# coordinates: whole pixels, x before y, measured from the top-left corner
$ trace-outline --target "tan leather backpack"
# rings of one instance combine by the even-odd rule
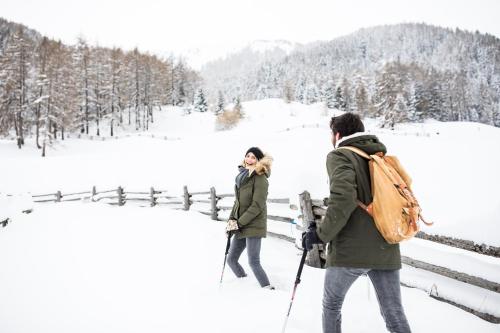
[[[373,217],[376,227],[388,243],[395,244],[407,239],[412,238],[419,230],[419,221],[423,222],[427,225],[433,225],[424,220],[421,214],[421,208],[411,189],[412,180],[400,163],[397,157],[393,156],[386,156],[380,153],[369,155],[360,149],[350,146],[344,146],[336,149],[347,149],[359,155],[368,160],[369,166],[372,192],[373,202],[367,205],[358,200],[358,205]]]

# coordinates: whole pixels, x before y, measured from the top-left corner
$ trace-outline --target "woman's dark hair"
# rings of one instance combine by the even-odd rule
[[[358,115],[350,112],[349,112],[340,116],[332,117],[330,121],[330,128],[334,134],[340,133],[340,137],[348,136],[358,132],[364,132],[365,129],[363,123]]]

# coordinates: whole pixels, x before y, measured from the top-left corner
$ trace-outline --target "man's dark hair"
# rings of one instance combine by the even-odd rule
[[[343,114],[343,115],[331,118],[330,123],[330,128],[334,134],[340,133],[340,137],[348,136],[358,132],[364,132],[365,129],[363,123],[358,115],[350,112]]]

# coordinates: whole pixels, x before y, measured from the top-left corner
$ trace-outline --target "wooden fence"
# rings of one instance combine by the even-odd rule
[[[50,194],[32,195],[34,202],[59,202],[85,200],[98,201],[103,200],[110,204],[122,206],[127,202],[133,201],[147,203],[152,207],[159,205],[179,205],[185,210],[189,210],[194,203],[202,203],[209,204],[210,209],[206,210],[196,210],[201,213],[208,215],[214,220],[219,220],[219,211],[232,210],[232,206],[220,206],[219,201],[224,198],[230,197],[234,197],[234,193],[226,194],[217,194],[215,187],[212,187],[209,191],[193,192],[189,192],[186,185],[183,189],[183,195],[179,196],[175,196],[167,195],[165,190],[159,190],[151,187],[149,191],[140,192],[126,191],[120,186],[116,189],[97,191],[95,185],[91,190],[64,194],[60,191]],[[464,240],[445,236],[431,235],[420,231],[415,237],[446,245],[482,254],[500,258],[500,247],[491,246],[484,244],[478,244],[468,240]],[[304,221],[313,221],[320,222],[323,217],[326,213],[326,199],[320,200],[312,199],[306,190],[299,197],[300,206],[302,215]],[[296,223],[292,218],[284,216],[272,215],[268,215],[268,219],[288,223]],[[281,198],[279,199],[268,199],[267,203],[290,204],[290,198]],[[319,258],[313,259],[312,257],[308,259],[312,266],[319,266]],[[298,225],[299,229],[305,230],[308,225]],[[201,198],[198,196],[206,196]]]
[[[53,202],[62,202],[86,200],[90,200],[96,202],[103,200],[109,204],[123,206],[128,201],[148,202],[152,206],[163,204],[172,205],[184,203],[177,197],[166,195],[164,190],[157,190],[151,187],[149,191],[140,192],[126,191],[120,186],[116,189],[97,191],[95,185],[91,190],[71,193],[62,193],[60,190],[54,193],[46,194],[32,195],[33,201],[38,203]],[[165,201],[161,201],[162,198]]]
[[[48,194],[33,195],[33,201],[38,203],[53,202],[61,202],[87,200],[98,202],[103,200],[107,203],[114,205],[122,206],[129,202],[133,201],[147,203],[152,207],[159,205],[178,205],[177,209],[190,210],[192,205],[197,203],[208,204],[210,209],[204,210],[197,209],[198,212],[210,216],[212,220],[221,220],[218,213],[221,211],[231,210],[233,206],[223,206],[219,205],[219,201],[224,198],[235,197],[235,193],[225,194],[217,194],[215,187],[211,187],[209,191],[189,192],[187,186],[184,186],[182,196],[171,196],[166,194],[167,191],[162,190],[158,190],[152,187],[148,192],[140,192],[126,191],[121,185],[117,189],[97,191],[95,185],[91,190],[64,194],[60,190],[54,193]],[[271,220],[289,223],[295,223],[293,219],[286,216],[268,215],[268,219]],[[269,198],[267,203],[290,204],[290,198],[279,198],[275,199]]]

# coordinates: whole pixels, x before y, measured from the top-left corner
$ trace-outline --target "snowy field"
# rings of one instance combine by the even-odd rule
[[[0,332],[196,332],[279,332],[285,316],[301,252],[289,242],[267,238],[262,249],[263,264],[277,288],[275,292],[260,290],[253,276],[239,281],[227,270],[222,288],[218,284],[225,245],[223,225],[195,212],[174,211],[163,207],[145,208],[132,204],[116,207],[86,202],[35,205],[33,214],[20,214],[21,209],[32,207],[29,194],[88,191],[94,186],[99,190],[115,189],[120,185],[127,191],[148,191],[151,186],[179,196],[185,184],[191,191],[206,191],[214,185],[219,193],[232,193],[237,166],[249,146],[259,146],[274,157],[269,198],[289,198],[295,203],[300,192],[308,190],[317,200],[328,196],[328,181],[325,168],[326,154],[332,149],[328,124],[331,113],[319,105],[284,104],[280,99],[244,103],[245,119],[233,130],[216,132],[214,115],[194,113],[186,117],[181,109],[169,107],[155,113],[155,122],[147,133],[124,128],[116,131],[116,138],[71,138],[50,147],[46,158],[41,158],[32,139],[28,139],[26,147],[19,151],[12,140],[0,140],[1,165],[0,218],[10,216],[13,222],[0,230]],[[491,150],[500,140],[500,129],[476,123],[444,123],[429,121],[423,124],[401,124],[394,131],[379,129],[370,118],[366,123],[368,132],[378,135],[391,153],[397,155],[414,179],[414,189],[424,210],[424,217],[435,222],[433,227],[422,226],[424,231],[500,246],[500,235],[497,230],[500,213],[500,199],[495,190],[500,187],[500,156]],[[468,306],[473,309],[500,317],[500,294],[492,292],[404,265],[401,277],[403,283],[420,289],[403,288],[404,303],[414,332],[452,331],[459,332],[499,332],[500,328],[454,307],[430,298],[424,290]],[[480,255],[415,239],[402,245],[402,255],[500,283],[500,259]],[[323,270],[305,268],[287,332],[320,332]],[[344,331],[349,332],[385,332],[374,293],[365,278],[360,278],[349,293],[344,308]],[[294,225],[269,221],[269,230],[291,236],[296,233]],[[285,205],[269,204],[269,214],[295,216]],[[252,317],[241,327],[241,318],[248,314]],[[220,205],[232,205],[232,198],[225,198]]]
[[[271,238],[264,239],[262,251],[262,263],[277,291],[262,290],[252,275],[244,279],[237,279],[227,267],[221,287],[219,283],[225,246],[224,225],[198,213],[171,210],[167,208],[144,208],[133,206],[116,207],[95,203],[37,204],[32,214],[14,214],[12,223],[0,231],[0,332],[9,333],[48,332],[52,333],[173,332],[280,332],[287,311],[301,252],[288,242]],[[425,292],[410,288],[402,288],[404,304],[413,332],[499,332],[500,326],[488,323],[457,308],[430,298]],[[289,320],[287,332],[321,332],[321,302],[324,271],[305,267]],[[385,332],[384,323],[379,313],[375,293],[363,276],[353,286],[347,296],[343,311],[343,327],[345,332]],[[402,280],[411,279],[414,273],[405,267],[402,272]],[[245,253],[240,263],[248,270]]]
[[[19,151],[13,141],[0,140],[0,174],[4,175],[0,192],[39,194],[90,190],[94,184],[100,191],[122,186],[128,191],[138,190],[147,191],[151,185],[175,195],[181,194],[183,185],[187,185],[190,191],[205,191],[214,185],[219,193],[232,193],[237,165],[248,147],[256,145],[271,154],[275,160],[270,181],[270,198],[289,197],[294,202],[302,191],[307,190],[318,200],[329,195],[325,164],[326,154],[332,149],[328,124],[332,111],[326,111],[321,104],[307,106],[296,103],[286,104],[281,100],[272,99],[244,103],[245,118],[235,129],[216,133],[214,116],[210,113],[184,116],[181,108],[167,108],[155,113],[155,122],[148,133],[136,133],[132,130],[117,131],[118,139],[71,139],[56,143],[48,152],[48,157],[41,159],[32,139],[28,141],[26,147]],[[366,120],[367,131],[378,135],[387,146],[390,153],[398,156],[414,180],[414,189],[423,209],[424,216],[436,224],[431,227],[422,227],[425,232],[457,237],[500,247],[500,235],[497,230],[500,213],[500,196],[495,192],[500,186],[500,155],[494,153],[495,144],[500,143],[500,129],[478,123],[443,123],[432,121],[421,124],[400,124],[395,131],[377,129],[375,120]],[[105,127],[101,132],[107,134]]]

